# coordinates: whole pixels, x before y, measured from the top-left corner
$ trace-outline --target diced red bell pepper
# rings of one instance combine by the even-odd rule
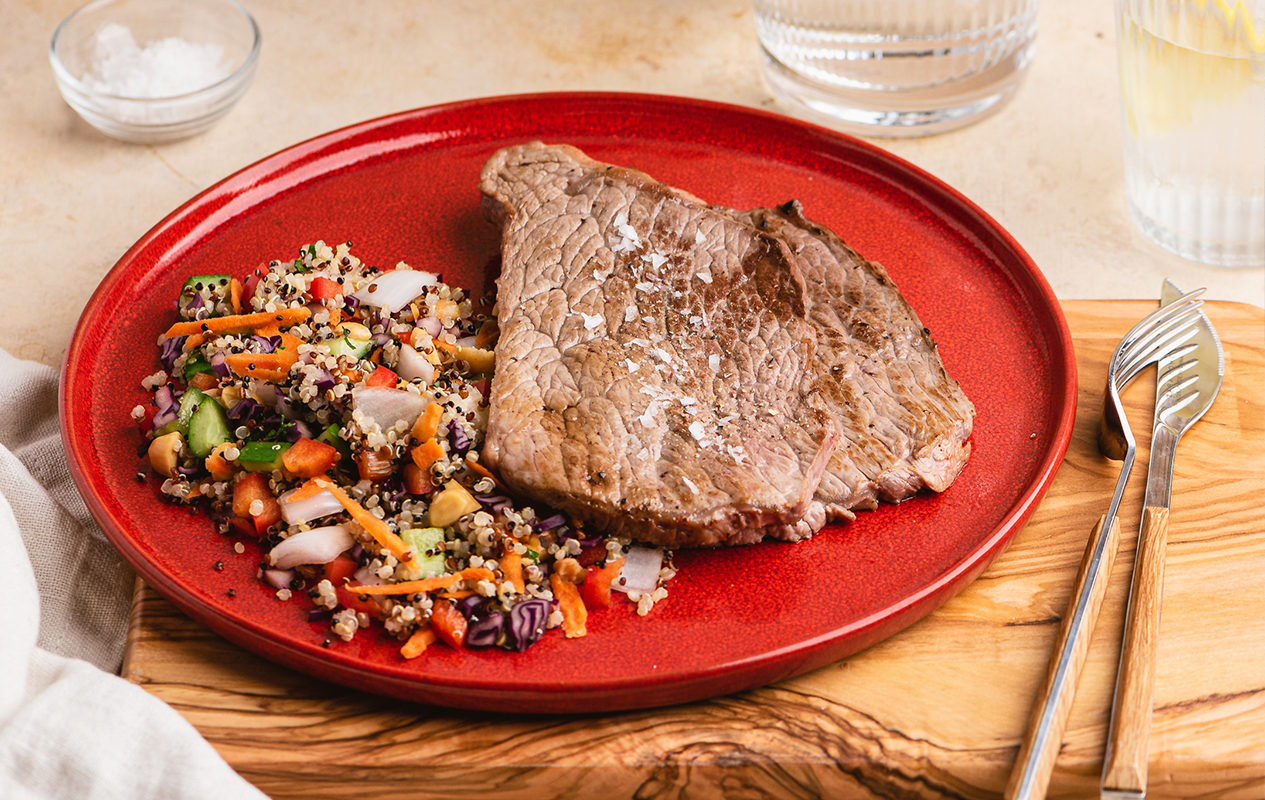
[[[259,534],[252,519],[246,517],[234,516],[229,519],[229,523],[234,530],[240,535],[258,538]]]
[[[607,562],[605,567],[591,566],[586,569],[585,579],[581,587],[582,598],[586,607],[591,609],[609,607],[611,603],[611,584],[618,578],[625,560],[621,558],[616,560]]]
[[[375,450],[363,449],[355,458],[361,479],[373,482],[380,482],[390,478],[394,471],[394,466],[392,458],[392,449],[388,447],[383,447]]]
[[[418,468],[415,463],[410,462],[405,464],[402,471],[405,490],[409,493],[415,495],[422,495],[432,493],[436,488],[428,473]]]
[[[282,456],[282,462],[286,470],[300,478],[313,478],[324,474],[334,467],[340,457],[338,450],[329,444],[302,437],[289,448]]]
[[[363,599],[357,594],[347,588],[347,580],[352,578],[354,574],[359,567],[356,561],[348,556],[340,556],[324,566],[324,578],[329,580],[334,587],[338,599],[341,605],[358,613],[362,612],[372,615],[378,614],[380,608],[376,600],[371,596],[367,596]]]
[[[398,384],[398,375],[390,369],[379,364],[373,372],[365,380],[365,386],[393,388]]]
[[[270,527],[281,519],[280,507],[269,486],[267,477],[262,473],[246,473],[235,485],[233,491],[233,511],[235,516],[252,519],[258,535],[263,535]],[[252,514],[250,510],[255,500],[262,502],[262,511],[258,514]]]
[[[467,622],[464,616],[451,602],[438,597],[432,606],[431,623],[432,627],[441,638],[452,647],[458,649],[462,648],[467,628]]]
[[[244,306],[248,304],[249,298],[253,297],[255,290],[263,275],[269,272],[267,262],[261,262],[247,277],[244,282],[243,303]]]
[[[342,292],[342,287],[336,282],[322,276],[318,276],[314,278],[309,287],[309,293],[314,300],[321,301],[332,299]]]

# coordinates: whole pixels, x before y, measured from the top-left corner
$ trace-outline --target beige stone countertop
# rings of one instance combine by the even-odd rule
[[[784,112],[762,81],[749,0],[668,1],[559,0],[243,0],[263,30],[263,48],[253,88],[224,121],[203,136],[172,144],[145,146],[116,142],[91,129],[61,99],[48,62],[48,43],[59,21],[80,5],[80,0],[0,0],[0,238],[6,251],[0,262],[0,347],[19,357],[59,367],[81,310],[102,276],[146,230],[195,194],[262,157],[318,134],[385,114],[467,98],[544,91],[630,91],[689,96]],[[1124,199],[1112,5],[1106,0],[1047,0],[1041,7],[1037,51],[1025,87],[1001,113],[961,130],[928,138],[872,140],[951,184],[997,219],[1033,257],[1060,299],[1155,298],[1165,276],[1185,287],[1207,286],[1209,298],[1265,304],[1265,269],[1214,268],[1185,261],[1150,244],[1132,223]]]

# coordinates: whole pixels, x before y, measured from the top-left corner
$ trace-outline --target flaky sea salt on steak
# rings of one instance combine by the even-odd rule
[[[594,161],[573,147],[535,143],[502,149],[484,166],[481,182],[486,214],[502,228],[502,272],[498,282],[499,335],[484,458],[512,488],[606,530],[671,547],[749,543],[767,536],[792,540],[813,534],[825,521],[825,507],[812,499],[838,440],[836,425],[807,388],[815,370],[816,329],[809,319],[804,279],[786,243],[639,172]]]

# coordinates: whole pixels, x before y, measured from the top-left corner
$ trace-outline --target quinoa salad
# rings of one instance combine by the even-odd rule
[[[493,299],[473,301],[463,290],[402,262],[389,270],[365,265],[351,253],[351,242],[330,246],[320,241],[303,247],[296,259],[265,262],[241,280],[226,274],[189,276],[175,302],[178,318],[158,339],[161,369],[141,381],[153,398],[131,412],[146,439],[145,454],[168,502],[204,507],[235,552],[245,553],[244,539],[256,540],[263,555],[257,573],[281,602],[304,604],[308,621],[324,630],[322,644],[352,640],[362,628],[379,625],[409,660],[433,645],[523,651],[557,628],[565,638],[584,637],[589,614],[627,603],[643,616],[668,595],[664,584],[675,575],[670,553],[597,532],[508,490],[497,475],[480,465],[498,332]]]

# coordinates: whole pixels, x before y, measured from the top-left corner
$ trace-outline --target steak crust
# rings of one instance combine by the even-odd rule
[[[793,540],[812,535],[830,518],[850,518],[853,510],[907,497],[925,486],[942,491],[963,467],[973,411],[957,384],[948,377],[929,337],[881,267],[860,257],[834,234],[804,218],[798,203],[746,212],[711,205],[635,170],[597,162],[571,146],[533,143],[498,150],[480,176],[486,216],[502,229],[502,271],[498,282],[499,330],[484,459],[511,488],[612,533],[674,548],[751,543],[766,537]]]

